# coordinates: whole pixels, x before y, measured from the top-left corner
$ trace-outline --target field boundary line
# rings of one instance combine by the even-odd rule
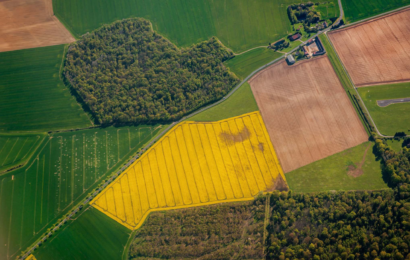
[[[266,196],[265,212],[263,234],[263,246],[262,244],[263,252],[263,256],[265,253],[265,248],[267,236],[266,234],[267,232],[267,228],[269,221],[270,203],[270,195],[269,192]]]
[[[18,141],[20,137],[17,137],[17,139],[9,151],[5,159],[4,160],[2,165],[0,166],[4,166],[4,164],[7,160],[10,154],[14,148]]]
[[[19,151],[14,159],[12,163],[14,163],[23,149],[27,142],[29,138],[30,137],[26,137],[26,139],[23,144]]]

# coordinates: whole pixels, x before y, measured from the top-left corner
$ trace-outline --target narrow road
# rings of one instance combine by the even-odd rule
[[[383,100],[377,100],[377,104],[381,107],[385,107],[389,105],[394,104],[410,102],[410,98],[401,98],[397,99]]]

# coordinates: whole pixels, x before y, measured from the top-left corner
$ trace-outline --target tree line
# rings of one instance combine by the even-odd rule
[[[72,86],[92,112],[99,124],[118,124],[176,120],[200,107],[223,97],[239,82],[238,78],[225,67],[222,62],[230,58],[234,54],[225,48],[214,38],[187,48],[179,49],[163,37],[152,30],[151,25],[148,21],[141,18],[135,18],[119,21],[109,25],[105,25],[99,29],[83,36],[80,40],[70,45],[68,50],[63,73],[68,82]]]

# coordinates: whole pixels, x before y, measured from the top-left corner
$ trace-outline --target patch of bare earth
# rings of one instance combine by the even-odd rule
[[[338,54],[356,86],[360,87],[365,86],[410,81],[410,54],[408,50],[410,49],[410,9],[406,9],[401,11],[378,18],[343,29],[328,33],[328,35],[332,42]]]
[[[369,144],[365,151],[362,159],[361,162],[357,163],[357,166],[351,165],[348,166],[348,170],[347,174],[353,177],[358,177],[362,175],[363,173],[363,172],[362,168],[365,162],[367,153],[371,145],[372,144]]]
[[[288,66],[285,61],[274,64],[256,75],[249,81],[270,137],[283,169],[285,173],[367,141],[368,137],[354,109],[333,69],[327,56],[321,57],[297,63],[292,66]]]
[[[0,52],[10,51],[29,48],[55,45],[73,42],[75,39],[53,14],[52,0],[2,0],[0,3]]]

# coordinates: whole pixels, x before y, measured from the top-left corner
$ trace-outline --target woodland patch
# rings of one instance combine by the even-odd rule
[[[233,55],[214,38],[187,48],[179,49],[165,38],[153,31],[149,22],[141,18],[118,21],[110,25],[106,25],[91,33],[83,36],[80,40],[69,47],[64,72],[65,77],[89,107],[98,122],[102,124],[111,124],[134,123],[175,120],[208,103],[218,100],[228,93],[239,80],[221,63]]]

